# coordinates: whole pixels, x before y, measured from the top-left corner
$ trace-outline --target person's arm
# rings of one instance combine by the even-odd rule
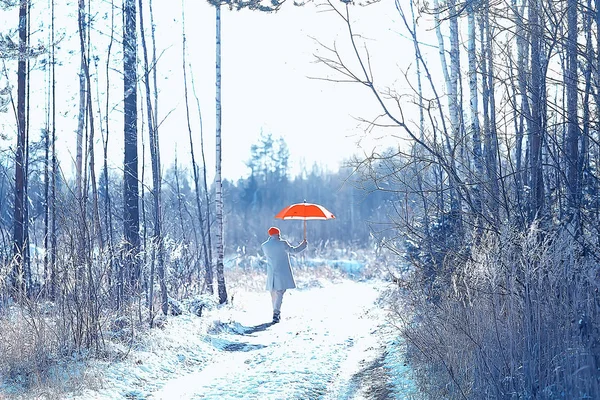
[[[290,245],[289,244],[287,241],[285,242],[287,245],[287,251],[291,253],[298,253],[302,251],[307,247],[307,242],[305,238],[298,246],[294,247]]]

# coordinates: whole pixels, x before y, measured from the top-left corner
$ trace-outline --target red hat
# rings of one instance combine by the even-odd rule
[[[269,227],[268,234],[271,236],[276,235],[280,235],[280,230],[276,227],[271,227],[270,229]]]

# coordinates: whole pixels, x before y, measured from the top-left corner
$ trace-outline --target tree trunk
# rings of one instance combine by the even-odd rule
[[[527,167],[530,161],[529,152],[529,140],[527,140],[525,154],[523,154],[523,142],[525,130],[529,131],[532,119],[529,98],[527,71],[528,64],[529,42],[527,27],[524,22],[524,17],[525,7],[528,0],[524,0],[520,6],[516,0],[512,0],[513,11],[515,17],[515,21],[517,56],[517,77],[520,102],[518,110],[519,120],[517,134],[517,140],[515,153],[516,163],[516,191],[519,204],[531,201],[524,192],[524,187],[529,184],[530,172]],[[524,223],[529,217],[526,206],[523,204],[520,215],[521,223]]]
[[[50,208],[49,204],[50,196],[50,128],[50,116],[51,98],[48,96],[46,105],[47,119],[44,131],[44,212],[44,247],[43,270],[43,278],[42,282],[43,296],[47,299],[49,296],[49,255],[50,249],[49,245],[50,219]],[[52,75],[50,71],[48,75]]]
[[[456,161],[456,151],[462,141],[461,137],[462,133],[462,101],[459,89],[460,65],[460,52],[458,20],[458,14],[456,10],[456,0],[448,0],[449,11],[450,37],[450,74],[449,89],[448,93],[451,130],[450,136],[451,148],[449,154],[451,168],[458,173]],[[456,222],[460,223],[461,213],[460,197],[458,191],[458,184],[452,174],[450,188],[450,202],[451,214]]]
[[[154,217],[153,222],[154,228],[152,242],[153,240],[153,254],[151,262],[149,307],[150,309],[150,321],[153,320],[152,308],[153,298],[153,279],[155,260],[161,289],[161,308],[165,316],[168,312],[168,297],[164,269],[164,257],[162,235],[161,187],[160,160],[160,152],[157,123],[154,119],[154,114],[151,100],[152,92],[150,88],[150,75],[146,42],[145,38],[142,0],[139,0],[140,23],[141,37],[144,60],[144,82],[146,93],[146,100],[151,162],[152,167],[153,189],[152,194],[154,210]]]
[[[80,57],[79,86],[79,107],[78,122],[76,136],[76,152],[75,171],[76,175],[75,179],[76,193],[75,191],[77,202],[82,202],[83,171],[83,148],[86,111],[86,90],[85,67],[86,58],[85,51],[82,44],[80,48],[81,52]],[[78,13],[79,31],[83,29],[81,19],[85,13],[84,2],[80,0],[78,3]],[[83,36],[83,32],[81,32],[79,36]]]
[[[500,198],[499,193],[497,155],[498,148],[497,143],[496,120],[495,95],[494,88],[494,67],[492,46],[493,42],[490,29],[489,4],[486,3],[481,25],[481,29],[482,45],[485,49],[482,54],[483,64],[483,89],[484,111],[484,152],[488,193],[487,203],[491,214],[491,219],[496,226],[499,219],[499,208]]]
[[[25,113],[25,131],[24,154],[24,186],[23,197],[24,201],[23,206],[23,234],[24,238],[23,265],[23,272],[25,289],[29,296],[34,294],[29,292],[32,287],[31,256],[30,255],[29,236],[30,232],[29,221],[30,217],[29,185],[30,152],[29,145],[30,123],[30,105],[31,81],[29,78],[29,71],[31,71],[29,54],[30,44],[31,20],[31,2],[27,2],[27,24],[26,28],[27,36],[25,47],[27,49],[26,68],[27,74],[26,85],[25,104],[26,108]]]
[[[117,278],[118,274],[115,268],[117,264],[114,260],[114,256],[113,225],[111,207],[111,196],[109,188],[108,165],[108,147],[110,132],[109,118],[110,110],[110,62],[114,40],[114,22],[115,18],[114,5],[114,0],[111,0],[111,10],[110,35],[106,58],[106,77],[105,98],[106,96],[103,147],[103,166],[101,182],[101,188],[103,192],[104,198],[103,216],[105,228],[107,231],[107,241],[109,256],[109,262],[108,283],[117,305],[119,305],[123,295],[122,291],[123,287]]]
[[[224,275],[224,248],[223,225],[223,201],[221,171],[222,154],[221,127],[222,116],[221,103],[221,8],[220,3],[216,5],[216,179],[216,208],[217,230],[217,262],[216,266],[219,302],[221,304],[227,303],[227,294]]]
[[[457,183],[454,175],[457,171],[455,158],[456,148],[456,143],[460,141],[458,137],[460,133],[460,119],[458,85],[460,66],[458,35],[458,18],[455,8],[455,0],[450,0],[448,4],[450,31],[450,65],[448,66],[446,58],[444,39],[441,31],[440,8],[438,0],[434,0],[434,16],[440,59],[447,92],[450,129],[444,131],[444,137],[448,160],[448,168],[454,172],[449,172],[450,214],[455,222],[459,222],[460,214],[460,201],[458,191]]]
[[[92,192],[93,209],[92,211],[93,219],[92,224],[95,230],[89,239],[91,243],[96,237],[101,249],[104,245],[103,233],[101,227],[98,200],[97,180],[95,173],[94,145],[95,129],[91,90],[91,78],[90,78],[88,50],[89,46],[89,27],[86,21],[84,0],[79,0],[79,24],[81,56],[81,69],[84,79],[85,107],[82,108],[87,114],[89,126],[89,135],[87,140],[86,151],[87,164],[89,169],[90,181]],[[80,194],[80,202],[83,201],[82,226],[84,225],[87,217],[86,207],[87,199],[87,174],[79,177],[86,182],[83,186],[84,192]]]
[[[56,197],[58,170],[58,164],[56,154],[56,82],[55,66],[56,64],[55,53],[55,2],[52,0],[51,7],[51,39],[52,43],[51,58],[51,75],[52,131],[51,139],[52,167],[51,174],[52,180],[50,198],[50,246],[51,250],[50,257],[50,298],[54,300],[56,298],[57,276],[57,267],[56,263],[57,249],[56,204]]]
[[[594,185],[588,178],[590,154],[590,142],[589,138],[592,124],[590,106],[590,97],[592,94],[592,72],[595,67],[594,61],[594,50],[592,40],[592,12],[586,12],[584,18],[584,30],[586,38],[586,54],[584,78],[585,82],[584,98],[582,102],[583,110],[583,128],[581,138],[581,147],[579,153],[579,170],[580,176],[578,210],[582,210],[584,203],[583,188],[591,189]],[[592,10],[592,0],[587,0],[587,9]],[[581,224],[577,227],[580,228]]]
[[[480,181],[484,175],[484,170],[481,143],[481,132],[479,120],[478,92],[477,77],[476,47],[475,22],[475,11],[472,4],[468,8],[468,70],[470,98],[471,133],[473,150],[473,161],[475,169],[475,183],[473,186],[473,196],[475,211],[481,214],[483,213],[483,202]],[[480,227],[480,222],[476,222],[476,227]]]
[[[27,50],[28,34],[27,30],[28,22],[28,1],[21,1],[19,12],[19,43],[17,81],[17,145],[15,153],[15,192],[13,222],[13,256],[12,285],[14,290],[18,293],[24,293],[25,289],[24,265],[25,237],[24,229],[25,225],[24,217],[25,169],[26,123],[26,110],[25,106],[26,88],[26,83],[28,78],[27,69]]]
[[[136,23],[136,5],[135,0],[124,0],[123,52],[124,62],[124,216],[125,262],[127,284],[131,285],[131,290],[137,290],[140,276],[140,266],[137,257],[140,245],[139,226],[139,206],[137,128],[137,50]]]
[[[190,118],[188,95],[186,56],[186,45],[184,1],[182,0],[182,49],[184,88],[184,93],[188,131],[190,146],[190,152],[194,179],[196,204],[197,208],[203,250],[205,270],[205,285],[208,293],[213,294],[213,281],[212,266],[207,245],[207,238],[205,232],[205,224],[202,205],[200,198],[200,192],[198,172],[198,167],[196,163],[195,156]]]
[[[209,268],[206,269],[206,280],[208,289],[210,293],[214,292],[213,285],[213,260],[212,251],[211,208],[210,197],[207,178],[207,165],[206,161],[203,131],[202,117],[199,99],[195,91],[194,79],[192,74],[192,84],[194,95],[196,100],[200,126],[200,145],[202,160],[203,182],[203,188],[205,197],[206,223],[207,248],[208,252]]]
[[[530,173],[530,186],[531,190],[530,199],[530,220],[541,217],[544,209],[544,186],[542,162],[543,114],[543,103],[545,96],[543,89],[542,62],[541,44],[542,36],[540,21],[540,11],[541,5],[539,0],[528,0],[530,41],[531,45],[531,90],[530,94],[531,104],[531,120],[529,125]]]
[[[578,33],[577,24],[577,0],[567,0],[567,27],[566,50],[566,68],[564,76],[567,100],[567,137],[565,145],[565,152],[567,160],[567,184],[569,211],[569,215],[577,219],[577,225],[579,222],[578,214],[579,204],[579,200],[581,196],[580,189],[580,183],[581,179],[578,149],[579,151],[579,127],[577,113],[578,102],[577,97],[578,86],[577,67],[577,37]]]

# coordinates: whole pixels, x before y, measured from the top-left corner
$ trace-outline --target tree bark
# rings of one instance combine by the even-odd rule
[[[184,94],[188,132],[190,147],[190,154],[192,162],[192,166],[195,190],[195,196],[198,215],[198,222],[200,229],[203,251],[205,270],[205,285],[208,293],[213,294],[213,277],[211,259],[209,255],[203,210],[202,203],[200,199],[200,188],[199,183],[198,168],[195,157],[190,117],[187,80],[186,49],[185,16],[184,7],[186,3],[182,0],[182,50],[184,89]],[[202,123],[201,118],[199,123]]]
[[[109,255],[109,264],[108,283],[117,305],[119,305],[123,295],[122,291],[123,287],[118,278],[118,271],[114,269],[117,264],[114,260],[114,249],[113,226],[111,207],[112,198],[109,187],[108,164],[108,147],[110,132],[109,116],[110,112],[110,90],[111,86],[110,71],[110,64],[112,49],[114,42],[114,26],[115,19],[114,4],[114,0],[111,1],[110,33],[105,65],[106,69],[105,106],[104,135],[102,143],[103,147],[103,166],[101,180],[101,187],[104,197],[103,217],[105,228],[107,232],[107,243]]]
[[[28,1],[23,0],[20,2],[19,15],[19,40],[18,59],[17,82],[17,145],[15,153],[15,190],[13,222],[13,254],[12,285],[14,290],[18,293],[24,293],[25,289],[24,265],[25,237],[24,229],[25,225],[24,217],[25,169],[26,121],[26,86],[28,77],[27,70],[27,48],[28,34],[27,30],[28,22]]]
[[[137,258],[140,244],[139,225],[139,203],[137,131],[137,47],[136,24],[136,5],[135,0],[124,0],[123,52],[124,62],[124,214],[123,218],[124,226],[125,252],[126,279],[132,290],[137,290],[140,276],[140,267]]]
[[[149,285],[150,294],[149,298],[150,320],[153,320],[152,308],[153,298],[153,280],[155,260],[156,258],[156,267],[159,279],[159,284],[161,288],[161,308],[165,316],[168,312],[168,294],[165,280],[164,263],[164,256],[162,234],[162,229],[161,188],[160,151],[157,122],[154,119],[154,115],[151,98],[152,92],[150,88],[150,73],[148,59],[148,54],[145,37],[142,0],[139,0],[140,23],[141,37],[144,60],[144,82],[146,93],[146,102],[150,149],[153,184],[152,199],[153,197],[154,215],[153,222],[154,228],[152,242],[153,240],[153,256],[151,262],[150,284]],[[152,67],[156,68],[156,64]]]
[[[500,195],[498,179],[498,172],[497,153],[498,149],[496,125],[496,115],[494,81],[493,43],[490,26],[489,3],[486,3],[483,13],[481,28],[482,45],[485,49],[482,53],[483,96],[484,106],[484,152],[486,172],[487,190],[488,195],[487,204],[490,211],[492,221],[496,225],[499,220],[499,211]]]
[[[481,215],[483,211],[483,196],[481,188],[480,181],[484,175],[484,169],[481,144],[481,130],[479,120],[479,109],[478,94],[477,73],[475,21],[475,10],[472,3],[468,8],[468,69],[470,100],[471,132],[473,151],[473,161],[475,169],[475,173],[473,189],[473,201],[476,211]],[[479,227],[479,222],[475,224]]]
[[[220,3],[216,5],[216,179],[216,196],[217,242],[217,262],[216,266],[218,290],[219,303],[223,304],[227,302],[227,294],[224,275],[224,258],[223,201],[221,169],[222,157],[222,146],[221,123],[222,119],[221,86],[221,8]]]
[[[530,42],[531,44],[531,83],[530,87],[531,111],[531,115],[529,127],[529,146],[530,152],[529,156],[530,174],[530,220],[538,218],[542,216],[544,208],[544,185],[542,161],[543,119],[543,102],[545,97],[542,71],[541,50],[542,34],[540,22],[540,12],[541,5],[539,0],[528,0]]]
[[[55,68],[56,64],[55,51],[55,2],[52,0],[51,7],[51,39],[52,43],[51,58],[51,80],[52,112],[52,138],[51,142],[52,164],[52,169],[51,173],[52,179],[50,198],[50,245],[51,249],[50,258],[50,298],[54,300],[56,298],[57,278],[57,264],[56,260],[57,254],[57,238],[56,215],[56,198],[58,170],[58,163],[56,153],[56,74]]]
[[[567,0],[567,27],[566,50],[566,68],[564,76],[567,100],[567,136],[565,153],[567,160],[567,185],[568,194],[569,214],[579,220],[578,216],[579,202],[581,195],[580,191],[581,171],[579,160],[579,128],[577,112],[578,102],[577,96],[578,92],[577,59],[577,37],[578,33],[577,22],[577,0]]]

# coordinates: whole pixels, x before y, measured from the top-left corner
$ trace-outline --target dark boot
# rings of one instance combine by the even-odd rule
[[[272,322],[275,323],[279,323],[280,321],[280,312],[274,312],[273,314],[273,318]]]

